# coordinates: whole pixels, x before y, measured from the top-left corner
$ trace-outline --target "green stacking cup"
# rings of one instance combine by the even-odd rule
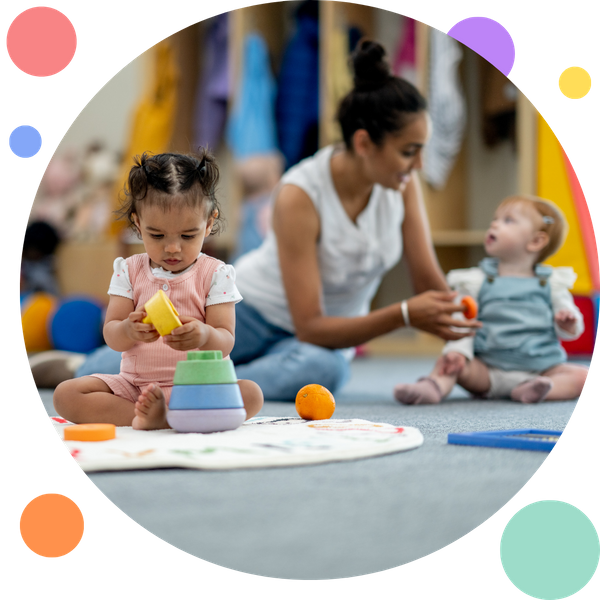
[[[238,383],[233,363],[230,359],[222,359],[222,351],[192,351],[187,353],[187,360],[178,362],[176,368],[174,378],[174,385],[203,385],[226,384]]]

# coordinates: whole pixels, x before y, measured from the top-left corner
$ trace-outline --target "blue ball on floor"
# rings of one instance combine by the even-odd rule
[[[102,345],[103,341],[102,331],[103,323],[103,308],[100,303],[88,297],[79,296],[66,298],[59,303],[51,319],[49,326],[52,343],[54,349],[82,353],[88,353]]]

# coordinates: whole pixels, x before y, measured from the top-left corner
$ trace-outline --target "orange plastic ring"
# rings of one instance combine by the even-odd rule
[[[461,301],[461,305],[463,306],[463,311],[465,315],[465,318],[470,320],[476,318],[478,313],[478,306],[476,300],[470,296],[464,296]]]

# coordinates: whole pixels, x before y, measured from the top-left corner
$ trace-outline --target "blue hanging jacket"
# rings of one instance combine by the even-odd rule
[[[305,12],[299,11],[297,15],[297,29],[284,52],[279,76],[278,95],[276,105],[276,116],[280,148],[286,160],[286,168],[291,167],[303,158],[312,155],[318,148],[319,100],[319,22],[317,16],[309,12],[310,6]]]
[[[241,160],[253,155],[277,152],[277,139],[274,110],[276,86],[270,67],[268,50],[264,39],[255,32],[247,36],[244,43],[245,48],[243,66],[236,100],[227,125],[226,138],[235,158]]]

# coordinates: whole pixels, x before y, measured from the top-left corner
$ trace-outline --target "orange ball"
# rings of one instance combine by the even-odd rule
[[[52,349],[52,345],[48,331],[48,323],[56,305],[56,298],[49,294],[40,292],[33,294],[25,300],[21,310],[22,327],[26,349],[27,352],[39,352]]]
[[[461,301],[461,306],[462,304],[464,314],[466,319],[473,319],[477,317],[478,311],[478,306],[476,300],[470,296],[464,296]]]
[[[297,412],[302,419],[309,420],[318,420],[329,419],[333,414],[335,410],[335,401],[334,397],[328,389],[318,384],[309,384],[301,389],[296,396],[295,405]]]

